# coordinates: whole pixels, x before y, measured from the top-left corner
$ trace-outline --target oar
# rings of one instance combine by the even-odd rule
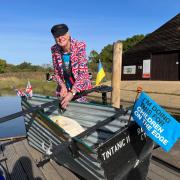
[[[57,105],[59,102],[58,98],[57,100],[54,100],[50,102],[44,103],[44,104],[33,107],[31,107],[25,110],[20,111],[10,115],[5,116],[0,118],[0,123],[7,122],[5,121],[11,120],[24,115],[30,113],[34,112],[41,109],[48,107],[52,105]],[[110,91],[112,90],[112,88],[108,86],[98,86],[91,89],[87,90],[86,90],[81,93],[77,93],[76,95],[76,99],[88,94],[92,92]]]
[[[100,85],[102,86],[95,86],[94,88],[87,90],[84,91],[76,94],[75,97],[75,99],[79,98],[90,93],[95,92],[101,93],[102,92],[111,92],[112,91],[112,87],[110,86],[104,85]]]
[[[55,104],[58,103],[58,100],[53,100],[53,101],[45,103],[44,104],[33,107],[31,107],[25,110],[20,111],[10,115],[5,116],[0,118],[0,123],[6,122],[6,121],[14,119],[23,115],[26,114],[34,112],[43,108],[45,108]]]

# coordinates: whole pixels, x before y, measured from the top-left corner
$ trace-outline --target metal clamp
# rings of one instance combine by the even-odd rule
[[[45,142],[43,140],[42,144],[42,148],[45,153],[45,155],[51,155],[52,153],[52,143],[49,139],[50,144],[49,147],[45,148]]]

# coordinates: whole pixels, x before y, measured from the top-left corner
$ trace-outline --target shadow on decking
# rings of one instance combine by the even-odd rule
[[[40,178],[38,175],[39,173],[37,168],[33,167],[33,165],[34,161],[24,154],[25,150],[25,147],[22,147],[22,144],[20,144],[22,140],[23,139],[21,139],[17,140],[0,142],[0,175],[7,177],[4,179],[11,180],[21,180],[19,179],[26,180],[30,180],[28,179],[37,180],[44,180],[43,176],[42,174]],[[24,149],[24,151],[21,151],[21,149]],[[1,176],[0,177],[1,180]]]
[[[9,173],[7,167],[4,167],[4,165],[0,165],[3,167],[3,171],[0,170],[0,174],[3,173],[1,174],[5,173],[5,176],[7,180],[10,179],[25,179],[40,180],[44,180],[40,177],[34,177],[33,172],[32,166],[32,162],[31,162],[30,158],[24,156],[20,158],[15,162],[15,163],[11,172],[12,173]]]

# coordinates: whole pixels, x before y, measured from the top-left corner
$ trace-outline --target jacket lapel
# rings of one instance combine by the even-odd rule
[[[56,51],[57,55],[57,61],[59,69],[59,71],[61,75],[61,77],[63,77],[64,78],[62,64],[62,53],[60,52],[62,52],[61,48],[57,45],[57,49],[56,47],[57,53]]]
[[[74,76],[75,80],[77,78],[78,74],[78,63],[77,48],[78,48],[74,40],[71,39],[71,64],[72,72]]]

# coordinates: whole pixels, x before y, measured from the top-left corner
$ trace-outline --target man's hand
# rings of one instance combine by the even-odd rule
[[[60,97],[66,97],[67,93],[67,89],[65,85],[63,84],[62,83],[60,93]]]
[[[69,104],[69,103],[73,98],[74,97],[72,93],[70,92],[68,92],[66,96],[65,96],[61,102],[61,105],[63,109],[66,109],[68,104]]]

